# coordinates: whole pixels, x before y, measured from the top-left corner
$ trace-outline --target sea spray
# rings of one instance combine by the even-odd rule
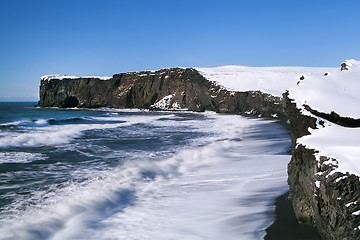
[[[6,129],[4,135],[10,144],[4,145],[1,154],[10,156],[7,163],[0,164],[1,197],[0,228],[0,239],[221,239],[262,239],[266,229],[273,221],[273,200],[287,190],[286,177],[286,165],[290,158],[288,152],[290,145],[288,133],[277,122],[244,118],[239,116],[210,113],[127,111],[109,109],[89,110],[51,110],[55,116],[50,117],[46,109],[30,109],[29,118],[33,124],[14,125],[14,129]],[[18,136],[24,136],[28,139],[41,135],[55,139],[46,141],[46,137],[32,140],[32,144],[17,141]],[[26,155],[26,161],[13,159]],[[12,118],[8,123],[20,120]]]

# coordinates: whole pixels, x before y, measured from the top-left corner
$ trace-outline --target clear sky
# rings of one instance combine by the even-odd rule
[[[96,0],[0,0],[0,100],[38,100],[38,90],[41,76],[48,74],[93,75],[110,76],[116,73],[143,70],[152,70],[168,67],[212,67],[226,65],[266,66],[316,66],[337,67],[346,59],[360,59],[360,0],[337,1],[326,0],[217,0]]]

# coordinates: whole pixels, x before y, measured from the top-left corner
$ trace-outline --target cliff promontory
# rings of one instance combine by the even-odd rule
[[[290,189],[289,195],[298,221],[316,227],[324,239],[342,239],[347,240],[360,238],[360,165],[357,160],[360,155],[360,112],[358,107],[360,103],[359,93],[360,89],[360,62],[352,60],[343,63],[341,69],[329,68],[279,67],[260,68],[237,66],[228,66],[216,68],[174,68],[151,71],[135,72],[116,74],[109,78],[91,77],[81,77],[61,75],[43,76],[41,81],[39,107],[67,107],[89,108],[103,107],[124,108],[136,108],[158,110],[167,110],[212,111],[247,115],[261,117],[277,118],[290,125],[292,141],[292,157],[288,167],[288,181]]]
[[[46,76],[42,77],[40,88],[40,96],[39,107],[58,107],[63,108],[72,107],[91,108],[102,107],[125,108],[135,108],[159,110],[178,110],[201,111],[209,110],[218,112],[235,113],[242,113],[250,115],[259,115],[267,117],[275,116],[284,119],[286,118],[285,105],[283,98],[258,91],[247,91],[241,92],[229,91],[215,82],[209,81],[194,68],[172,68],[155,71],[134,72],[128,73],[116,74],[111,78],[104,80],[97,77],[51,76]]]
[[[317,227],[324,239],[342,239],[347,240],[360,238],[360,164],[358,163],[360,154],[360,131],[359,127],[360,113],[357,107],[360,102],[359,91],[360,63],[351,59],[342,64],[342,69],[320,77],[308,77],[297,86],[290,89],[287,98],[287,110],[292,131],[293,152],[291,161],[288,166],[290,193],[296,215],[299,221]]]

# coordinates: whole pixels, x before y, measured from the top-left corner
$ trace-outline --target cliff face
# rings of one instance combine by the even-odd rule
[[[281,119],[286,119],[285,103],[282,98],[263,93],[259,91],[235,92],[231,92],[212,82],[207,80],[196,70],[192,68],[174,68],[170,69],[163,69],[155,72],[149,71],[117,74],[107,80],[102,80],[98,78],[80,78],[42,79],[40,87],[40,96],[39,107],[75,107],[90,108],[103,107],[126,108],[135,108],[159,110],[178,110],[203,111],[208,110],[227,113],[241,113],[254,116],[273,117],[277,117]]]
[[[291,161],[288,166],[288,181],[290,188],[289,195],[292,201],[298,221],[317,227],[324,239],[342,239],[346,240],[355,239],[360,239],[360,168],[358,162],[360,151],[359,143],[360,139],[360,110],[356,107],[360,102],[358,95],[359,85],[358,81],[360,74],[360,62],[353,60],[343,62],[341,69],[319,76],[306,76],[297,86],[290,88],[286,96],[288,114],[292,135],[293,152]]]
[[[325,128],[328,123],[354,128],[359,127],[360,119],[342,116],[338,113],[322,111],[315,106],[320,106],[324,102],[331,102],[332,95],[327,101],[313,102],[315,104],[300,103],[295,101],[288,94],[284,94],[283,98],[274,96],[258,91],[229,91],[206,78],[195,69],[191,68],[172,68],[163,70],[116,74],[112,78],[105,80],[92,77],[64,77],[58,78],[54,77],[41,79],[39,107],[70,107],[93,108],[99,107],[132,108],[159,110],[178,110],[201,111],[207,110],[225,113],[245,114],[260,117],[276,117],[282,120],[287,120],[291,128],[291,135],[293,147],[292,158],[288,166],[290,192],[289,195],[292,201],[295,213],[299,222],[311,225],[317,228],[324,239],[360,239],[360,184],[358,175],[343,171],[338,171],[339,161],[328,154],[322,154],[318,148],[307,146],[300,141],[305,136],[309,136],[313,129]],[[300,85],[295,95],[299,101],[304,94],[301,87],[307,80],[302,76]],[[326,73],[326,80],[319,83],[319,91],[324,89],[332,74]],[[349,97],[349,104],[356,96],[356,91],[354,96]],[[344,104],[340,104],[337,109],[341,111]],[[335,81],[337,76],[334,72]]]
[[[340,239],[347,240],[360,238],[360,233],[359,229],[360,221],[360,216],[353,213],[359,210],[357,205],[360,201],[360,184],[358,176],[352,174],[339,172],[337,170],[337,160],[328,156],[316,156],[319,150],[308,148],[301,144],[297,143],[297,139],[310,134],[308,128],[317,129],[317,122],[322,125],[325,119],[323,120],[316,117],[303,114],[290,99],[287,98],[287,106],[292,135],[293,149],[292,158],[288,166],[288,183],[290,187],[290,192],[289,196],[292,201],[295,213],[299,222],[311,225],[317,228],[324,239]]]

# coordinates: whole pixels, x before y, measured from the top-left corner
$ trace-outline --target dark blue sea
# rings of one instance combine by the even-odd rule
[[[34,107],[35,103],[0,103],[0,239],[121,239],[132,240],[139,239],[174,240],[263,239],[266,229],[274,220],[274,199],[288,190],[286,169],[289,161],[290,138],[287,129],[274,120],[262,120],[209,112],[202,113],[180,112],[157,112],[141,110],[95,109],[63,109]]]

